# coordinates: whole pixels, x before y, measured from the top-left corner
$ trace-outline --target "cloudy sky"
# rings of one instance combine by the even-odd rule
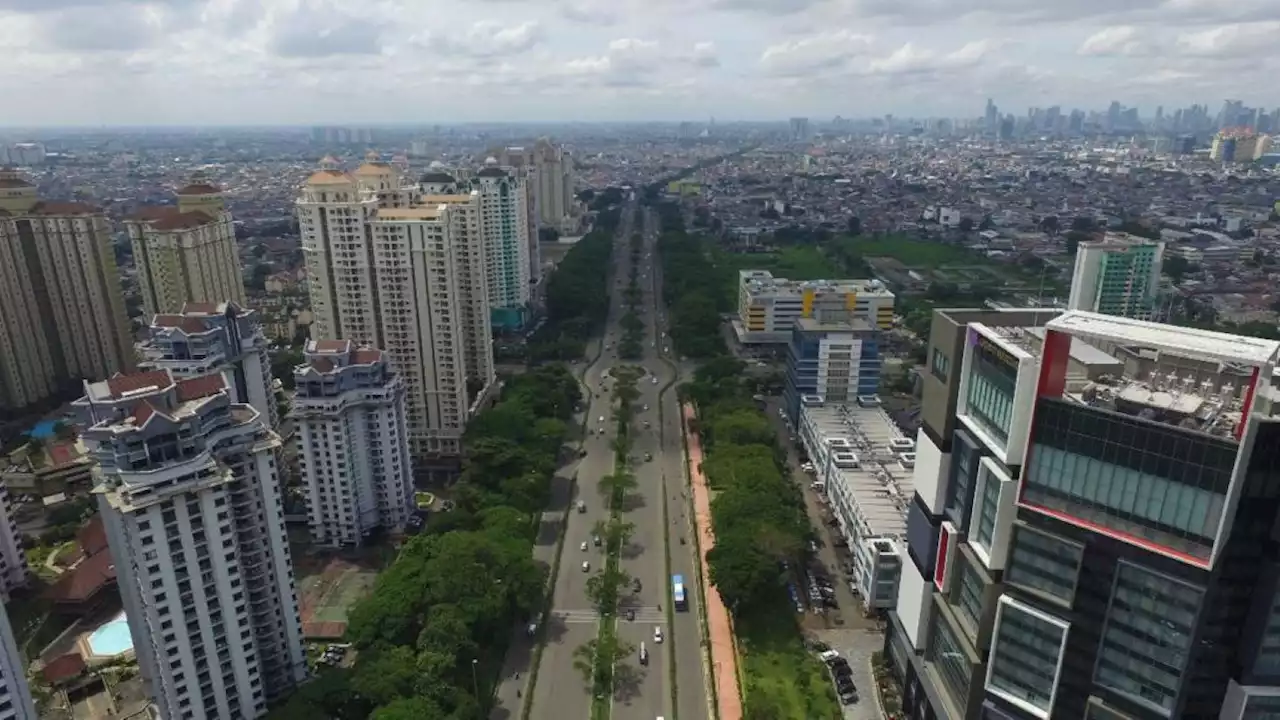
[[[989,95],[1007,112],[1051,104],[1101,110],[1113,99],[1151,111],[1200,102],[1216,110],[1227,96],[1270,108],[1280,106],[1280,0],[454,0],[0,0],[0,125],[225,124],[700,119],[779,119],[794,115],[859,117],[892,113],[902,116],[978,116]]]

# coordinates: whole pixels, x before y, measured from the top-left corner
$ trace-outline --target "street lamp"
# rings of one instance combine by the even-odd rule
[[[478,683],[477,678],[477,669],[478,659],[473,658],[471,662],[471,667],[473,679],[473,694],[479,703]]]

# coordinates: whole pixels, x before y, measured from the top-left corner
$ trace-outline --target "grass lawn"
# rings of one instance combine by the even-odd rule
[[[738,270],[766,270],[778,277],[794,280],[838,279],[844,276],[843,271],[815,246],[784,247],[777,253],[743,254],[713,251],[712,260],[716,267],[720,282],[724,284],[721,292],[731,298],[735,308],[737,300]]]
[[[796,614],[781,594],[776,607],[739,619],[735,625],[742,665],[744,702],[748,716],[770,717],[782,720],[833,720],[841,717],[841,711],[826,673],[820,661],[805,649]]]
[[[875,238],[867,237],[849,237],[843,236],[834,241],[840,245],[863,257],[891,257],[911,268],[935,269],[944,265],[992,265],[991,261],[980,255],[961,247],[937,242],[924,241],[904,236],[891,236]]]

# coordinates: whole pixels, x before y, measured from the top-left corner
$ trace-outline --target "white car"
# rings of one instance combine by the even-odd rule
[[[580,545],[581,552],[582,551],[587,551],[588,549],[588,543],[584,541]]]
[[[603,415],[602,415],[598,417],[598,422],[602,424],[604,423],[604,419],[605,420]]]
[[[584,561],[581,566],[582,572],[586,573],[590,571],[590,564],[588,561]]]
[[[651,384],[655,385],[658,384],[658,378],[654,377],[652,378],[651,379]]]
[[[664,636],[661,626],[655,626],[654,629],[654,635],[653,633],[654,642],[659,644],[663,642]]]

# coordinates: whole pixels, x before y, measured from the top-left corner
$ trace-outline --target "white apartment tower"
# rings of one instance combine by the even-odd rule
[[[17,528],[13,521],[13,512],[12,499],[6,487],[0,483],[0,597],[7,597],[13,590],[27,585],[29,578],[29,567]],[[0,720],[5,717],[0,709]]]
[[[449,205],[380,210],[371,228],[377,278],[377,300],[381,309],[385,351],[410,388],[407,413],[410,443],[415,457],[458,456],[468,407],[460,282]]]
[[[235,302],[185,303],[177,313],[154,315],[151,322],[149,338],[137,346],[142,358],[138,367],[147,370],[167,370],[177,379],[188,379],[216,373],[221,376],[233,403],[248,404],[258,411],[272,429],[279,426],[278,411],[273,392],[268,342],[256,311],[244,309]]]
[[[294,369],[297,392],[292,414],[299,433],[300,460],[306,485],[309,525],[315,542],[333,546],[358,545],[375,528],[403,530],[414,509],[414,490],[408,444],[407,392],[403,378],[394,373],[382,351],[356,348],[348,341],[310,341],[306,347],[306,363]]]
[[[0,607],[0,720],[37,720],[39,716],[34,705],[26,677],[26,665],[13,633],[7,612]]]
[[[490,157],[473,180],[473,187],[480,193],[481,217],[486,246],[487,283],[492,325],[508,330],[523,328],[531,295],[528,216],[525,212],[525,186],[519,179],[497,165],[496,159]]]
[[[231,214],[227,211],[219,188],[198,181],[178,190],[178,204],[143,208],[126,220],[145,311],[149,315],[178,312],[187,302],[218,302],[229,300],[244,304],[245,291]]]
[[[54,395],[86,378],[102,379],[134,367],[133,347],[112,244],[110,225],[101,210],[81,203],[41,201],[34,185],[15,171],[0,169],[0,408],[18,409]]]
[[[374,219],[378,208],[377,190],[361,184],[353,174],[341,171],[332,157],[326,157],[321,163],[321,169],[307,178],[297,204],[302,247],[306,260],[311,308],[315,318],[311,337],[322,339],[348,338],[360,345],[382,346],[375,300],[375,277],[368,224]]]
[[[85,384],[85,396],[74,403],[85,429],[82,437],[98,463],[96,492],[139,665],[162,717],[168,720],[238,720],[265,716],[268,706],[308,676],[275,458],[281,441],[252,406],[234,402],[221,374],[180,380],[159,369]]]

